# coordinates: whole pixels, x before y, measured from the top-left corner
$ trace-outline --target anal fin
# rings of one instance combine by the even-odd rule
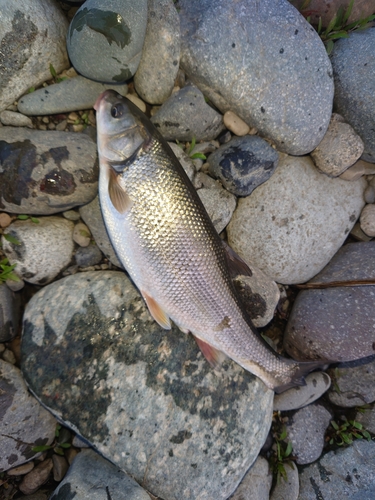
[[[225,354],[215,348],[197,337],[194,337],[202,353],[206,359],[213,368],[217,368],[224,360],[226,358]]]
[[[163,328],[168,330],[171,329],[171,324],[170,319],[162,308],[155,299],[154,299],[149,295],[146,292],[142,291],[142,296],[143,296],[148,308],[151,315],[158,324]]]
[[[110,171],[108,187],[108,193],[112,203],[115,208],[118,212],[122,214],[126,212],[130,207],[132,203],[130,197],[124,189],[120,184],[121,177],[110,167]]]

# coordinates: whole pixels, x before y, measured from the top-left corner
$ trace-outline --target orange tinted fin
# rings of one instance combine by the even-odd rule
[[[239,256],[237,254],[225,241],[222,241],[231,277],[233,278],[239,275],[252,276],[252,272],[247,263]]]
[[[194,337],[201,351],[206,359],[213,368],[217,367],[222,363],[225,358],[225,354],[210,345],[197,337]]]
[[[131,200],[126,192],[119,183],[120,178],[114,171],[111,167],[110,169],[110,173],[108,189],[109,196],[113,205],[118,212],[122,214],[126,212],[130,208],[131,204]]]
[[[157,302],[157,301],[147,294],[146,292],[142,291],[142,294],[147,305],[150,313],[156,322],[163,328],[168,330],[171,329],[171,324],[170,320],[168,316]]]

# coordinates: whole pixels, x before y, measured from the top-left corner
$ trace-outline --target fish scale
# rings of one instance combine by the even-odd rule
[[[284,358],[272,351],[255,330],[243,307],[231,280],[225,249],[195,190],[168,145],[149,121],[134,105],[113,91],[105,91],[96,102],[100,167],[99,190],[101,208],[108,233],[119,258],[144,297],[151,313],[167,329],[171,318],[183,331],[190,331],[196,338],[204,353],[214,356],[218,352],[222,352],[262,379],[267,386],[279,392],[291,386],[303,383],[302,375],[317,367],[317,363],[301,363]]]

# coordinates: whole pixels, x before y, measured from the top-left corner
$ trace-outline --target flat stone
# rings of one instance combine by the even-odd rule
[[[53,454],[52,456],[53,468],[53,477],[55,481],[60,482],[61,482],[69,468],[69,465],[67,461],[64,456],[56,455],[58,454]]]
[[[7,473],[8,476],[15,476],[24,475],[30,472],[34,467],[34,463],[35,462],[31,461],[29,462],[14,468],[8,470]]]
[[[147,0],[140,0],[135,3],[130,0],[108,0],[104,3],[100,0],[87,0],[77,11],[71,22],[67,37],[67,46],[70,59],[75,69],[86,78],[108,83],[123,83],[132,77],[137,69],[140,61],[146,31],[147,19]],[[98,54],[102,55],[99,59]]]
[[[251,127],[256,127],[260,135],[269,139],[276,145],[278,150],[294,155],[303,155],[314,149],[322,139],[328,126],[331,114],[334,89],[331,64],[320,38],[316,32],[297,10],[286,1],[263,0],[259,2],[244,0],[229,2],[225,0],[180,0],[181,44],[181,66],[189,78],[222,113],[233,111]]]
[[[105,498],[119,500],[150,500],[149,495],[130,477],[113,464],[106,460],[93,450],[84,450],[79,453],[65,478],[59,485],[50,498],[50,500],[64,500],[74,497],[75,500],[102,500]]]
[[[48,458],[39,464],[30,472],[25,476],[19,486],[20,491],[26,495],[35,493],[39,488],[42,485],[46,482],[53,467],[52,459]]]
[[[2,235],[2,244],[4,252],[11,264],[16,264],[15,273],[27,282],[35,284],[43,285],[54,279],[71,261],[73,254],[74,246],[72,237],[74,225],[73,222],[57,216],[51,216],[47,217],[40,217],[38,225],[30,220],[16,220],[5,230],[4,234],[11,236],[17,240],[19,244],[12,243],[8,241]]]
[[[14,293],[4,284],[0,284],[0,342],[8,342],[17,335],[20,321],[20,297]]]
[[[302,283],[312,278],[328,263],[343,243],[357,219],[364,204],[363,193],[367,184],[364,178],[349,183],[338,178],[331,179],[318,172],[310,158],[304,157],[299,158],[286,156],[282,158],[275,172],[269,180],[261,185],[248,197],[239,199],[237,208],[227,228],[228,244],[246,261],[251,261],[272,279],[282,284]]]
[[[145,39],[140,63],[134,78],[135,88],[142,99],[151,104],[161,104],[171,95],[179,67],[180,49],[180,27],[179,16],[173,1],[171,0],[148,0],[148,19]]]
[[[370,356],[375,353],[374,334],[375,312],[375,285],[368,286],[338,287],[319,289],[304,290],[298,294],[293,306],[284,335],[284,347],[291,356],[296,359],[324,359],[336,361],[348,361]],[[348,281],[375,278],[375,242],[360,242],[345,245],[340,249],[331,261],[310,283],[328,283],[334,281]]]
[[[231,361],[225,362],[221,370],[213,371],[200,352],[192,337],[184,334],[174,327],[168,332],[162,329],[153,321],[137,291],[122,272],[99,271],[69,276],[42,289],[32,297],[25,310],[22,346],[23,373],[33,392],[69,427],[74,429],[101,453],[130,474],[154,495],[173,500],[181,499],[224,500],[235,490],[245,473],[256,459],[268,433],[271,421],[273,392],[267,389],[263,383]]]
[[[20,113],[19,113],[12,111],[5,110],[0,113],[0,120],[2,124],[7,126],[26,127],[33,128],[33,124],[30,118]]]
[[[367,204],[363,209],[361,213],[360,220],[360,226],[363,232],[368,236],[372,238],[375,237],[375,204]]]
[[[51,444],[55,436],[56,419],[42,407],[28,391],[19,369],[12,365],[0,359],[0,446],[1,451],[0,458],[0,472],[15,468],[40,455],[40,453],[32,451],[33,446]]]
[[[300,474],[300,489],[299,500],[335,499],[366,500],[373,500],[375,496],[375,442],[369,442],[365,440],[356,440],[350,447],[342,448],[327,453],[315,463],[310,465],[302,470]]]
[[[69,63],[66,48],[66,33],[68,26],[68,21],[56,3],[50,0],[24,0],[21,7],[16,3],[10,1],[2,2],[1,15],[0,38],[2,50],[2,67],[0,77],[0,111],[5,109],[32,87],[37,87],[47,80],[51,79],[49,65],[52,64],[57,73],[69,67]]]
[[[375,82],[373,76],[375,69],[375,61],[373,56],[375,41],[375,29],[370,29],[349,33],[348,38],[342,38],[335,43],[331,58],[334,76],[335,86],[334,105],[337,112],[341,114],[357,133],[364,143],[364,151],[361,158],[368,162],[375,163],[375,136],[373,132],[375,125],[375,117],[373,111],[375,104]]]
[[[0,171],[0,208],[12,213],[23,214],[39,214],[48,215],[67,210],[75,206],[85,204],[92,200],[97,191],[98,171],[96,144],[86,135],[74,133],[52,131],[30,130],[24,128],[2,127],[0,131],[0,153],[2,160]]]
[[[275,395],[273,409],[275,411],[286,411],[299,409],[310,404],[322,396],[329,388],[331,384],[331,380],[328,374],[324,372],[315,372],[305,376],[306,385],[292,388],[284,392],[285,393]]]
[[[254,464],[246,474],[232,497],[231,495],[230,500],[269,500],[269,495],[272,483],[272,476],[269,465],[267,460],[259,455]]]
[[[91,109],[100,93],[108,89],[113,89],[122,95],[127,95],[127,85],[103,84],[78,75],[72,78],[68,78],[57,84],[50,85],[45,88],[38,89],[21,97],[18,102],[18,110],[26,115],[48,115]]]
[[[90,231],[87,226],[83,223],[82,222],[78,222],[74,227],[73,234],[73,241],[79,245],[81,247],[86,247],[90,245],[91,239],[91,235]]]
[[[357,180],[364,175],[365,175],[365,168],[362,161],[360,160],[359,160],[350,167],[343,172],[340,176],[340,178],[349,181],[353,181]]]

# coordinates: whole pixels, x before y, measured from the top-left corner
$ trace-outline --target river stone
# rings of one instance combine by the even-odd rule
[[[98,96],[107,89],[113,89],[123,95],[127,95],[127,85],[104,84],[96,82],[79,75],[72,78],[68,78],[57,84],[51,85],[46,88],[39,89],[25,95],[18,101],[18,110],[26,115],[45,115],[56,114],[81,110],[86,110],[92,108]]]
[[[246,261],[251,261],[272,279],[283,284],[303,283],[318,273],[331,259],[343,243],[357,219],[364,204],[363,192],[367,184],[364,178],[351,182],[335,178],[329,178],[318,171],[309,157],[292,157],[284,155],[272,177],[260,186],[248,197],[239,199],[238,205],[227,228],[228,244]]]
[[[74,247],[72,236],[73,234],[74,223],[61,217],[53,216],[48,217],[42,217],[38,219],[39,223],[35,223],[31,220],[16,220],[3,232],[17,240],[18,244],[9,241],[2,237],[2,245],[5,254],[11,264],[16,264],[15,273],[20,276],[23,280],[33,284],[44,285],[54,279],[72,260]]]
[[[31,447],[51,444],[55,436],[56,419],[41,406],[29,393],[21,374],[20,370],[11,364],[0,359],[0,472],[16,467],[40,455],[40,452],[33,452]]]
[[[286,481],[283,476],[277,482],[268,500],[298,500],[299,490],[299,477],[298,470],[294,462],[290,462],[285,464],[285,471],[287,475]]]
[[[189,85],[172,94],[163,104],[151,119],[153,123],[166,140],[190,141],[197,138],[203,141],[210,140],[216,138],[224,128],[223,119],[221,115],[207,104],[201,91],[193,85]]]
[[[150,500],[149,495],[130,477],[113,464],[103,458],[97,453],[89,448],[80,452],[77,456],[64,479],[59,485],[50,498],[50,500],[66,500],[71,497],[77,500],[102,500],[105,498],[119,500]]]
[[[229,498],[232,500],[269,500],[269,495],[272,483],[272,476],[269,465],[267,460],[259,455],[255,462],[251,468],[246,474],[232,497]]]
[[[331,58],[334,75],[335,87],[334,107],[354,129],[364,142],[364,151],[361,158],[368,162],[375,163],[375,117],[374,113],[375,103],[375,80],[373,76],[375,72],[375,58],[373,57],[375,48],[375,29],[368,29],[363,31],[358,31],[349,34],[348,38],[341,39],[335,43]]]
[[[235,2],[224,0],[180,0],[181,44],[181,66],[188,76],[221,112],[233,111],[251,127],[256,127],[260,134],[275,143],[278,150],[294,155],[303,155],[315,148],[324,136],[330,120],[334,90],[331,65],[324,46],[314,28],[285,0],[261,0],[239,0]]]
[[[108,236],[100,208],[99,199],[97,195],[89,204],[82,206],[79,210],[80,215],[89,228],[95,241],[99,248],[110,262],[116,266],[116,267],[123,268],[113,248]]]
[[[7,342],[14,338],[17,334],[20,320],[20,297],[9,289],[5,283],[0,283],[0,343]]]
[[[0,135],[0,208],[12,213],[23,214],[39,214],[48,215],[63,211],[78,205],[86,204],[93,199],[97,191],[98,171],[96,144],[87,136],[82,134],[53,131],[30,130],[23,128],[1,127]]]
[[[179,67],[180,49],[180,27],[179,16],[172,0],[148,0],[148,20],[145,40],[140,63],[134,78],[135,88],[142,99],[151,104],[161,104],[171,95]]]
[[[169,500],[196,500],[227,499],[256,458],[266,438],[271,423],[273,393],[258,379],[231,361],[225,362],[221,370],[213,371],[200,352],[193,338],[182,333],[174,325],[171,331],[162,330],[152,319],[138,293],[122,272],[100,271],[69,276],[44,288],[34,295],[26,307],[22,343],[22,369],[29,386],[42,402],[68,426],[74,429],[101,453],[130,474],[153,494]]]
[[[361,409],[359,408],[355,416],[355,421],[356,421],[362,424],[364,428],[365,429],[373,434],[375,434],[375,406],[372,406],[372,408]]]
[[[218,234],[222,232],[228,224],[236,207],[236,197],[226,190],[219,187],[216,187],[212,189],[203,188],[198,190],[197,192]]]
[[[65,40],[68,22],[65,16],[61,11],[57,3],[51,0],[23,0],[22,4],[10,1],[1,2],[0,40],[1,45],[0,58],[0,111],[5,109],[32,87],[36,87],[51,78],[50,63],[58,73],[69,67],[69,63],[66,48]]]
[[[17,127],[26,127],[33,128],[33,124],[31,119],[23,114],[7,110],[5,110],[0,113],[0,120],[3,125]]]
[[[91,79],[108,83],[121,83],[131,78],[137,69],[140,61],[146,31],[147,19],[147,0],[139,0],[135,2],[131,0],[87,0],[78,10],[71,22],[67,37],[67,46],[70,59],[75,69],[84,76]]]
[[[375,441],[357,440],[351,446],[331,451],[327,453],[315,463],[310,465],[302,470],[300,474],[300,492],[298,500],[337,499],[364,500],[373,500],[375,497]]]
[[[208,157],[209,173],[214,177],[219,178],[225,188],[230,192],[237,196],[248,196],[256,187],[269,179],[274,172],[277,166],[279,158],[278,154],[266,141],[259,137],[247,135],[243,137],[237,137],[222,146]]]
[[[375,313],[375,286],[336,287],[323,289],[302,290],[298,295],[293,306],[284,335],[284,346],[290,356],[296,359],[324,359],[338,361],[349,361],[373,355],[375,351],[374,335]],[[335,281],[348,281],[375,278],[375,241],[352,243],[343,246],[324,269],[309,282],[311,283],[327,283]]]

